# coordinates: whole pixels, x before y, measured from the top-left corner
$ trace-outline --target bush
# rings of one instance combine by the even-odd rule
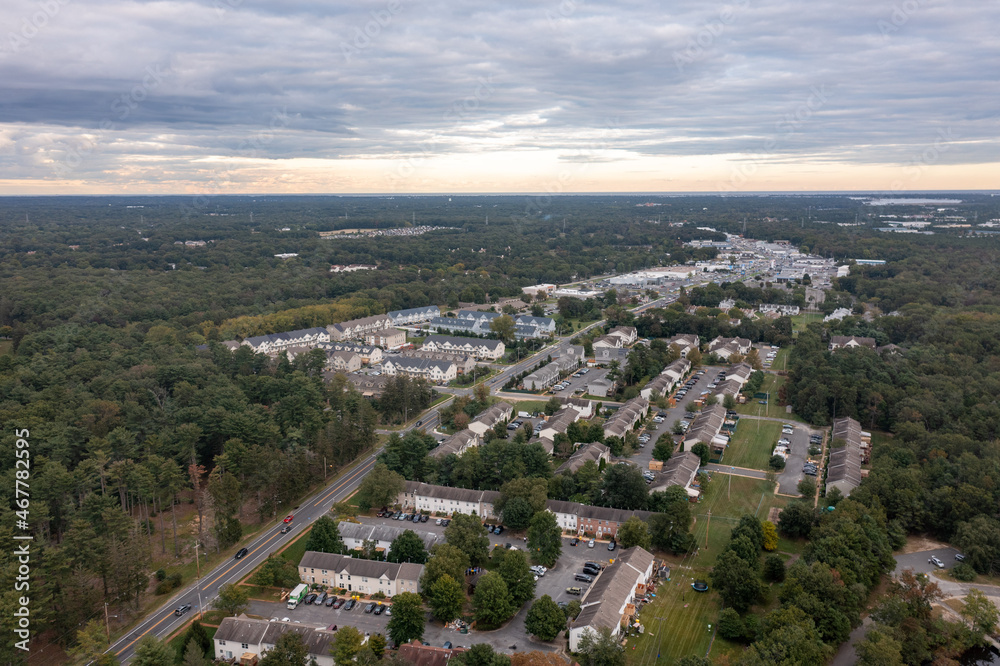
[[[165,580],[167,576],[166,571],[160,567],[155,573],[155,577],[157,581],[161,582]]]
[[[781,471],[785,468],[786,464],[785,459],[781,456],[776,454],[771,457],[768,462],[768,467],[776,471]]]
[[[969,582],[975,579],[976,575],[976,572],[972,566],[964,562],[962,562],[955,565],[950,571],[951,575],[957,580],[965,582]]]
[[[371,594],[370,597],[371,599],[380,600],[384,599],[387,597],[386,596],[383,592],[379,591],[378,592]]]
[[[799,493],[809,500],[816,496],[816,483],[812,480],[807,478],[801,480],[798,484],[797,489]]]
[[[745,633],[745,626],[739,614],[733,608],[725,608],[720,613],[718,621],[718,627],[719,635],[728,640],[737,641],[741,641]]]
[[[765,558],[763,570],[764,579],[770,582],[782,582],[785,578],[786,570],[783,560],[777,555],[772,554]]]

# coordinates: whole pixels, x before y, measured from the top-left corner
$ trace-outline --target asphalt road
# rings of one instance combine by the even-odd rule
[[[251,551],[241,560],[227,560],[210,572],[206,572],[197,584],[190,585],[113,644],[109,649],[123,664],[128,662],[133,655],[137,643],[146,633],[151,633],[161,639],[169,635],[189,620],[198,609],[201,602],[208,611],[222,584],[237,582],[262,563],[272,551],[300,535],[307,526],[326,513],[331,505],[343,499],[353,492],[367,473],[374,465],[378,450],[358,463],[338,479],[300,504],[294,511],[293,530],[286,534],[279,533],[284,524],[279,522],[258,535],[251,543],[242,545]],[[180,617],[174,615],[174,609],[183,604],[190,604],[192,610]]]

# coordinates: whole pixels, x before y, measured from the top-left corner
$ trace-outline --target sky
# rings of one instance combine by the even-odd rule
[[[996,0],[670,0],[537,0],[349,0],[2,0],[0,18],[0,194],[95,194],[608,192],[860,190],[888,192],[997,188],[1000,165],[1000,106],[998,102],[1000,3]]]

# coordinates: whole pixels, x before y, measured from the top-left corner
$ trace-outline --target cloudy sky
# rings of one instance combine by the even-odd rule
[[[0,18],[0,194],[89,193],[265,193],[695,191],[993,189],[1000,174],[1000,114],[998,102],[1000,3],[996,0],[671,0],[538,0],[349,0],[2,0]]]

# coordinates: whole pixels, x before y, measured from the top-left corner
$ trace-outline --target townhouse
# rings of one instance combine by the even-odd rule
[[[428,328],[439,331],[456,332],[478,335],[485,335],[490,333],[490,327],[488,321],[466,318],[444,317],[435,317],[428,322]]]
[[[615,382],[606,378],[597,378],[587,383],[587,394],[597,397],[607,397],[613,394],[615,390]]]
[[[826,472],[826,492],[837,487],[844,496],[849,496],[866,474],[862,471],[862,465],[867,457],[867,450],[870,444],[870,434],[861,430],[860,423],[850,417],[835,419],[832,430],[830,454]],[[833,446],[833,444],[844,442],[844,446]]]
[[[430,452],[431,456],[439,459],[451,454],[461,455],[470,448],[481,445],[482,440],[480,434],[468,428],[466,428],[445,439],[441,444]]]
[[[457,373],[461,375],[472,371],[475,366],[475,358],[469,354],[455,353],[439,351],[432,351],[421,348],[413,350],[404,350],[399,352],[399,356],[403,358],[423,359],[427,359],[453,362],[456,365]]]
[[[397,503],[405,510],[425,511],[431,514],[439,513],[450,515],[458,513],[478,515],[483,518],[495,518],[494,505],[500,494],[495,491],[479,491],[435,485],[406,480],[404,489],[397,498]]]
[[[387,349],[396,349],[406,344],[406,335],[404,331],[394,328],[388,328],[364,334],[364,340],[366,344]]]
[[[555,362],[551,362],[533,371],[522,380],[522,384],[526,390],[533,391],[544,390],[556,383],[559,377],[561,369],[559,364]]]
[[[686,358],[690,351],[700,349],[700,339],[698,335],[694,334],[680,334],[668,339],[667,342],[668,347],[671,345],[676,345],[680,352],[682,358]]]
[[[565,397],[559,397],[558,400],[564,406],[560,409],[575,409],[579,414],[579,419],[589,419],[593,417],[595,413],[594,404],[592,400],[583,398]]]
[[[278,333],[248,337],[242,341],[242,345],[248,346],[256,353],[263,353],[273,356],[292,347],[303,347],[312,348],[331,340],[327,329],[317,327]]]
[[[400,645],[397,651],[399,656],[403,662],[412,666],[446,666],[453,657],[467,651],[467,648],[461,647],[446,648],[427,645],[418,640],[414,639],[411,643]]]
[[[298,633],[301,637],[311,659],[318,666],[334,666],[335,663],[330,651],[336,633],[320,627],[313,627],[296,622],[248,618],[244,613],[237,617],[226,617],[222,619],[213,638],[215,658],[242,664],[251,664],[255,663],[273,649],[282,635],[289,632]]]
[[[648,400],[652,399],[653,394],[657,393],[662,396],[667,396],[673,389],[686,375],[690,371],[691,363],[684,358],[676,360],[670,364],[656,377],[647,384],[640,392],[641,397]]]
[[[383,372],[391,376],[400,375],[423,378],[433,383],[445,383],[457,378],[457,367],[453,362],[441,360],[410,358],[399,356],[395,356],[382,363]]]
[[[390,318],[392,326],[400,326],[411,325],[425,322],[440,316],[440,309],[435,305],[392,311],[388,312],[386,316]]]
[[[335,324],[326,327],[331,340],[336,341],[340,341],[358,339],[363,339],[366,334],[392,327],[391,320],[385,315],[375,315],[372,316]]]
[[[495,360],[502,358],[505,352],[505,346],[503,342],[498,340],[468,338],[439,335],[431,335],[426,338],[421,349],[429,351],[439,351],[463,353],[472,355],[478,359]]]
[[[726,408],[720,404],[715,404],[704,408],[693,420],[688,430],[684,435],[683,441],[685,450],[690,451],[691,447],[698,443],[703,443],[709,446],[715,456],[720,458],[728,445],[728,438],[720,434],[725,423],[726,417]]]
[[[581,468],[586,462],[591,461],[600,466],[601,460],[606,463],[610,461],[610,449],[606,445],[596,442],[580,445],[577,449],[560,467],[556,469],[556,474],[573,474]]]
[[[529,315],[520,315],[515,318],[515,324],[535,328],[541,333],[537,337],[542,337],[546,335],[551,335],[555,333],[556,327],[555,320],[548,317],[537,317]]]
[[[461,320],[476,321],[484,325],[488,331],[490,322],[502,316],[502,313],[487,311],[469,310],[459,310],[456,314],[456,318]]]
[[[538,339],[550,337],[550,334],[545,332],[543,329],[533,326],[525,324],[515,324],[514,328],[515,338],[523,340],[526,339]]]
[[[709,343],[708,352],[713,353],[721,359],[726,360],[736,354],[744,356],[748,353],[752,345],[750,339],[740,338],[726,338],[719,336]]]
[[[356,372],[360,370],[362,366],[362,361],[360,355],[352,352],[342,351],[335,351],[329,353],[327,358],[326,367],[335,371],[352,372]]]
[[[630,346],[636,342],[637,338],[637,330],[635,327],[627,326],[620,326],[612,328],[607,335],[618,337],[622,342],[621,346],[625,347]]]
[[[324,371],[322,374],[324,381],[328,382],[332,381],[335,375],[339,374],[346,377],[349,383],[366,398],[375,398],[379,397],[383,394],[387,384],[391,378],[387,375],[366,375],[354,373],[340,373],[332,371]]]
[[[508,403],[501,401],[492,405],[470,422],[468,428],[480,436],[484,436],[487,431],[490,430],[498,424],[507,424],[513,413],[513,406]]]
[[[420,539],[428,552],[434,544],[445,542],[443,534],[390,525],[375,525],[341,521],[338,525],[338,530],[346,548],[350,550],[361,550],[366,542],[373,542],[377,552],[388,553],[394,540],[407,531],[413,531]]]
[[[580,414],[577,410],[564,408],[560,410],[550,417],[543,423],[541,428],[538,433],[538,438],[554,441],[557,434],[565,434],[571,424],[580,419]]]
[[[403,563],[396,563],[357,559],[345,555],[307,551],[303,556],[298,567],[301,581],[308,584],[317,583],[323,585],[341,588],[360,594],[370,595],[379,592],[391,597],[403,592],[420,592],[419,581],[424,569],[423,564]]]
[[[626,433],[645,417],[649,409],[649,402],[640,396],[625,402],[620,409],[607,420],[604,425],[605,438],[611,436],[624,438]]]
[[[592,345],[595,350],[595,353],[598,348],[615,348],[619,349],[623,347],[623,339],[619,336],[606,334],[601,336],[600,336],[593,340]]]
[[[870,337],[850,336],[832,336],[829,345],[829,351],[845,348],[849,348],[866,347],[873,350],[877,348],[875,339]]]
[[[674,454],[663,466],[662,470],[655,475],[650,487],[650,491],[663,491],[674,485],[680,486],[692,497],[697,497],[700,493],[691,486],[701,465],[701,458],[690,451],[685,451]]]
[[[609,629],[613,636],[618,636],[624,624],[636,615],[636,600],[645,594],[653,574],[654,561],[652,554],[637,546],[621,552],[613,563],[604,569],[587,590],[581,601],[581,612],[569,625],[569,647],[572,652],[578,652],[582,638],[587,632],[595,634],[602,629]]]
[[[631,517],[635,516],[648,522],[653,512],[639,510],[633,511],[580,504],[577,511],[577,534],[582,535],[592,534],[595,538],[612,540],[616,539],[618,529]]]
[[[599,365],[608,365],[612,362],[618,362],[620,366],[624,366],[628,359],[629,350],[624,348],[599,346],[594,346],[595,362]]]
[[[795,305],[762,304],[758,305],[759,312],[764,313],[776,312],[784,316],[794,316],[800,314],[800,307]]]
[[[359,344],[348,342],[332,342],[318,346],[329,353],[336,352],[347,352],[356,354],[360,356],[362,363],[366,364],[375,365],[381,363],[384,357],[382,349],[376,346]]]

